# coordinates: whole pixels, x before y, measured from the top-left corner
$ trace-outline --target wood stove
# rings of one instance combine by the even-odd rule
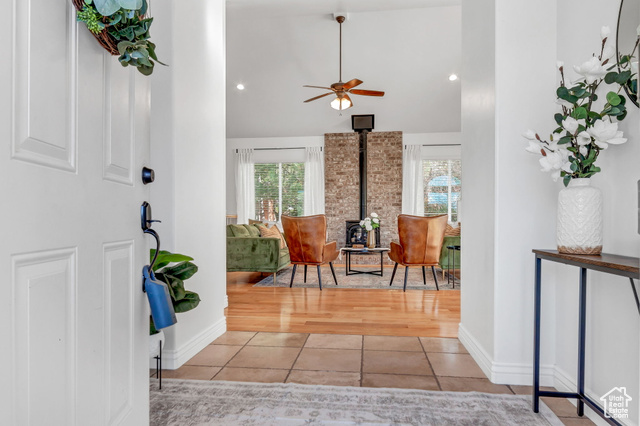
[[[370,126],[360,127],[356,127],[356,120],[354,119],[362,116],[352,116],[352,127],[359,135],[359,194],[360,220],[346,220],[346,237],[345,242],[346,247],[351,247],[355,244],[366,245],[367,241],[367,232],[358,224],[367,216],[367,134],[373,130],[373,115],[365,116],[370,118]],[[380,228],[375,228],[376,240],[376,247],[381,247]]]

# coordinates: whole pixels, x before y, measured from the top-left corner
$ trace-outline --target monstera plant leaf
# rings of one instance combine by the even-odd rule
[[[185,291],[185,295],[184,298],[174,304],[174,309],[176,313],[181,313],[189,311],[197,307],[200,302],[200,298],[198,294],[190,291]]]
[[[158,254],[157,260],[153,267],[154,273],[167,265],[174,262],[181,262],[194,260],[193,258],[185,255],[170,252],[165,250],[161,250]],[[150,249],[150,260],[154,257],[156,249]]]
[[[121,9],[133,10],[137,10],[143,7],[143,0],[93,0],[94,5],[100,14],[104,16],[110,16],[116,12]]]

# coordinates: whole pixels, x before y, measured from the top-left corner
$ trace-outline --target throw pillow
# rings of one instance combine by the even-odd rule
[[[460,236],[461,230],[461,226],[453,227],[451,225],[447,224],[446,227],[444,236]]]
[[[248,230],[242,225],[230,224],[232,225],[229,225],[233,233],[234,237],[247,238],[251,236]]]
[[[259,228],[261,236],[261,237],[272,238],[279,238],[280,240],[280,247],[281,249],[286,248],[286,242],[280,231],[277,227],[278,226],[273,225],[270,229],[265,226],[260,226]]]

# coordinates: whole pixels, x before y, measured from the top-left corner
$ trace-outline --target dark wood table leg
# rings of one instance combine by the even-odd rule
[[[347,276],[349,275],[350,263],[350,256],[351,252],[350,251],[346,251],[345,268],[345,275]]]
[[[585,356],[586,334],[587,282],[587,268],[580,268],[579,313],[579,327],[578,350],[578,393],[582,398],[585,394]],[[584,401],[579,398],[577,406],[577,413],[580,417],[584,415]]]
[[[533,379],[533,397],[532,406],[535,413],[539,413],[540,373],[540,326],[541,320],[540,316],[541,304],[541,259],[536,256],[535,261],[535,285],[534,308],[534,353],[533,360],[534,364]]]

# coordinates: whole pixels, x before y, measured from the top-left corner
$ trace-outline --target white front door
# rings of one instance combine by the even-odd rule
[[[148,242],[140,230],[139,207],[149,194],[138,176],[149,155],[149,81],[133,69],[121,67],[115,58],[105,54],[82,24],[77,24],[71,0],[7,0],[0,25],[0,196],[0,425],[143,425],[148,423],[148,306],[141,285],[142,266],[148,262]]]

